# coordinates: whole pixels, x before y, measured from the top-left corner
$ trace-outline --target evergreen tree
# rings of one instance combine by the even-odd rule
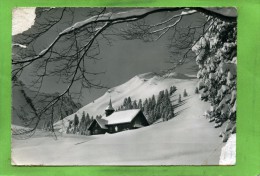
[[[166,108],[168,108],[167,111],[168,112],[167,119],[168,120],[174,117],[174,110],[172,105],[170,105]]]
[[[146,98],[143,105],[143,109],[144,113],[147,113],[148,115],[148,102],[147,98]]]
[[[73,133],[76,134],[78,131],[79,119],[77,115],[78,114],[75,114],[74,119],[74,129]]]
[[[177,90],[175,86],[171,86],[170,89],[170,95],[171,95]]]
[[[150,113],[151,115],[152,122],[154,122],[158,119],[156,119],[155,110],[153,108]]]
[[[85,132],[86,128],[86,120],[85,111],[83,111],[82,117],[79,124],[79,132],[82,136]]]
[[[132,108],[134,109],[138,109],[138,106],[136,100],[134,100],[133,103]]]
[[[128,97],[127,100],[127,109],[133,109],[132,102],[130,97]]]
[[[178,102],[179,104],[182,100],[181,99],[181,94],[179,94]]]
[[[158,120],[160,117],[160,107],[157,103],[154,109],[154,115],[156,120]]]
[[[86,118],[85,111],[83,111],[82,116],[82,118],[86,119],[84,118]]]
[[[152,97],[151,105],[152,103],[152,108],[154,108],[156,104],[156,100],[154,94]]]
[[[154,117],[154,111],[150,111],[148,114],[147,112],[148,116],[148,121],[151,125],[155,120]]]
[[[68,125],[66,133],[69,134],[71,133],[72,123],[73,122],[69,120],[69,127]]]
[[[188,96],[187,91],[186,93],[186,89],[184,89],[183,96],[184,97]]]
[[[122,110],[126,110],[128,106],[128,99],[126,97],[123,102],[123,105]]]
[[[160,104],[162,101],[164,97],[164,91],[160,91],[158,96],[157,103],[158,104]]]
[[[91,120],[89,114],[87,112],[86,119],[86,123],[89,124],[91,123]]]
[[[76,113],[74,116],[74,120],[73,123],[74,121],[74,126],[77,126],[79,123],[79,119]]]
[[[195,93],[195,94],[199,94],[198,86],[197,88],[196,86]]]
[[[147,109],[148,113],[151,112],[152,108],[152,98],[149,98],[148,101]]]
[[[138,104],[138,109],[139,109],[143,110],[142,105],[142,100],[140,98]]]

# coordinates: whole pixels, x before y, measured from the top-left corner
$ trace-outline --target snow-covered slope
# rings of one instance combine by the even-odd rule
[[[170,80],[166,79],[160,79],[156,81],[159,91],[163,86],[175,84],[178,88],[177,93],[182,93],[185,87],[189,95],[183,100],[183,104],[175,109],[176,117],[168,121],[156,124],[146,127],[134,130],[124,131],[120,133],[90,136],[74,135],[69,136],[65,134],[57,140],[49,137],[39,137],[35,136],[27,140],[18,140],[14,139],[12,142],[12,163],[18,165],[109,165],[218,165],[221,149],[223,145],[222,140],[218,136],[223,127],[215,129],[214,124],[210,123],[203,115],[205,111],[210,107],[209,103],[201,101],[198,94],[193,93],[196,86],[197,80],[180,80],[174,79]],[[148,80],[143,82],[140,75],[138,79],[136,76],[133,80],[142,82],[142,86],[145,86],[147,82],[151,82],[155,80],[154,76]],[[176,103],[178,99],[177,95],[171,97],[173,102]]]
[[[223,148],[222,147],[220,158],[219,164],[222,165],[235,165],[236,161],[236,134],[232,134],[229,138],[227,142]]]
[[[157,96],[160,91],[163,90],[168,89],[172,86],[176,86],[177,92],[182,93],[185,88],[189,92],[194,92],[194,90],[190,90],[190,86],[189,86],[191,82],[195,84],[197,80],[193,77],[178,73],[166,74],[162,76],[155,73],[150,72],[142,74],[136,76],[131,79],[123,84],[113,88],[109,90],[102,96],[93,102],[85,106],[76,112],[80,119],[84,111],[90,115],[95,117],[97,115],[104,115],[105,109],[108,105],[109,100],[111,95],[112,105],[116,109],[122,104],[124,99],[131,96],[131,100],[136,100],[148,98],[153,95]],[[58,129],[62,128],[63,124],[65,126],[64,130],[68,126],[69,120],[73,120],[75,114],[71,114],[71,115],[63,119],[63,123],[61,120],[55,124],[55,128]]]

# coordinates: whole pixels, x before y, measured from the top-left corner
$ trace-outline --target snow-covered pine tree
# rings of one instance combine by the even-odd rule
[[[125,98],[123,102],[123,105],[122,110],[126,110],[127,106],[127,98]]]
[[[85,123],[86,125],[86,120],[85,111],[83,111],[81,119],[79,125],[79,134],[83,135],[85,132],[86,128]]]
[[[234,21],[224,21],[220,19],[215,19],[208,31],[194,46],[192,50],[196,55],[196,61],[199,66],[198,78],[200,79],[199,85],[199,89],[203,89],[203,93],[201,95],[201,99],[211,102],[212,109],[210,112],[211,116],[214,116],[215,127],[219,127],[227,120],[231,120],[235,125],[236,121],[236,111],[234,111],[235,108],[236,96],[232,95],[232,91],[236,91],[236,79],[237,71],[236,73],[237,61],[237,23]],[[224,141],[228,140],[226,138]]]
[[[90,116],[87,112],[86,119],[86,121],[91,121]]]
[[[160,91],[158,97],[157,102],[159,105],[162,101],[164,97],[164,91]]]
[[[148,114],[148,99],[146,98],[143,104],[143,112],[147,114]]]
[[[67,128],[66,133],[69,134],[71,133],[72,125],[73,127],[73,122],[69,120],[69,124]]]
[[[76,113],[74,116],[74,118],[73,125],[76,126],[79,124],[79,119]]]
[[[159,113],[160,109],[158,105],[159,104],[156,104],[154,110],[154,116],[155,120],[159,119],[160,117],[160,111]]]
[[[174,110],[172,105],[169,105],[168,108],[168,113],[167,120],[168,120],[174,117]]]
[[[134,100],[132,106],[133,109],[138,109],[138,106],[136,100]]]
[[[155,107],[156,103],[155,95],[152,95],[151,105],[153,109]]]
[[[149,113],[149,123],[152,123],[157,120],[155,118],[155,114],[154,110],[150,110]]]
[[[171,86],[170,89],[170,95],[171,95],[177,90],[175,86]]]
[[[184,97],[188,96],[186,89],[184,89],[183,96]]]
[[[149,98],[148,101],[147,111],[150,112],[151,112],[152,108],[152,98]]]
[[[129,96],[127,99],[127,109],[133,109],[132,102],[131,98]]]
[[[141,109],[143,112],[142,102],[141,98],[140,100],[139,98],[138,105],[138,109]]]
[[[88,113],[87,114],[85,118],[84,130],[84,134],[82,135],[87,135],[87,128],[90,124],[92,122]]]
[[[73,123],[74,127],[73,133],[76,134],[78,131],[79,119],[77,115],[78,114],[75,114]]]
[[[195,94],[199,94],[199,91],[197,86],[195,89]]]

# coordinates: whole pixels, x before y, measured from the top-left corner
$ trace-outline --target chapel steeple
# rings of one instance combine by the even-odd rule
[[[111,115],[114,111],[115,111],[112,105],[111,98],[110,99],[108,106],[105,110],[106,117],[107,116]]]

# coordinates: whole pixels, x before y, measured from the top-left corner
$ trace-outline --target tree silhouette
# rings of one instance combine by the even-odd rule
[[[183,96],[184,97],[188,96],[186,89],[184,89]]]
[[[182,99],[181,101],[181,94],[179,94],[178,103],[181,103]]]
[[[199,92],[198,87],[196,87],[195,90],[195,94],[198,94]]]

